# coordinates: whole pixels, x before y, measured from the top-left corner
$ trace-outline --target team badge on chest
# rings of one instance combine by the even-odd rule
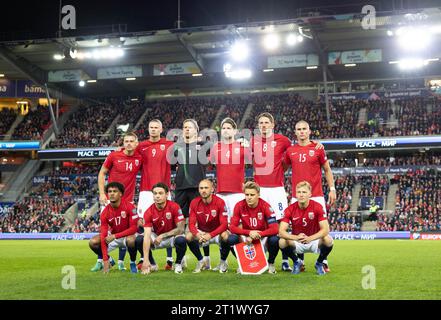
[[[257,216],[259,220],[262,220],[263,218],[263,213],[262,212],[258,212]]]
[[[239,154],[240,152],[240,148],[235,148],[234,151],[235,154]]]
[[[122,218],[126,218],[127,214],[126,216],[126,211],[121,211],[121,216]]]
[[[272,141],[271,144],[272,148],[275,148],[277,144],[277,142],[276,141]]]
[[[166,219],[170,220],[172,216],[171,212],[167,212],[166,215]]]
[[[212,217],[216,217],[216,212],[217,214],[216,210],[211,210],[211,213]]]
[[[314,219],[314,212],[309,212],[308,215],[309,219],[312,220]]]
[[[160,150],[163,151],[165,150],[165,145],[161,144],[160,146]]]
[[[309,156],[312,157],[315,155],[315,151],[314,150],[310,150],[309,152]]]
[[[135,160],[135,165],[138,166],[139,166],[139,160]]]

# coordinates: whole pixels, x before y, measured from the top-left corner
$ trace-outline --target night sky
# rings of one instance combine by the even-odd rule
[[[320,6],[329,6],[321,10],[322,14],[330,14],[360,12],[363,4],[372,4],[380,11],[389,11],[393,9],[393,4],[397,8],[403,4],[404,8],[427,7],[441,7],[441,0],[422,0],[418,1],[404,0],[375,0],[371,1],[343,0],[336,1],[310,0],[241,0],[218,0],[214,1],[204,0],[181,0],[181,20],[183,20],[183,27],[189,27],[258,21],[265,21],[295,18],[299,8],[308,8]],[[127,24],[127,32],[168,29],[172,29],[176,27],[178,0],[161,0],[151,1],[121,0],[117,1],[109,0],[87,1],[81,0],[63,0],[63,5],[70,4],[76,7],[77,13],[77,29],[82,34],[95,34],[93,27],[117,24]],[[59,0],[46,0],[42,1],[17,1],[14,7],[7,7],[14,1],[2,1],[0,24],[0,40],[23,39],[24,34],[29,38],[55,37],[58,27]],[[337,4],[339,7],[330,8],[333,4]]]

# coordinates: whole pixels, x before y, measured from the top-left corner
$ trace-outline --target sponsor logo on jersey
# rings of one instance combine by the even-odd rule
[[[201,211],[197,211],[198,216],[199,215],[204,213]]]
[[[314,150],[310,150],[309,152],[309,156],[312,157],[314,156],[315,152]]]
[[[166,212],[166,219],[170,220],[172,216],[171,212]]]
[[[314,219],[314,212],[309,212],[308,215],[309,219],[312,220]]]
[[[124,162],[124,160],[118,160],[118,163]]]
[[[258,219],[261,220],[263,219],[263,213],[262,212],[258,212],[257,215]]]
[[[121,216],[122,218],[126,218],[127,214],[126,216],[126,211],[121,211]]]
[[[291,220],[295,221],[301,218],[299,217],[295,217]]]
[[[160,150],[163,151],[165,150],[165,145],[161,144],[160,146]]]
[[[244,252],[247,259],[252,260],[254,259],[256,255],[256,251],[253,244],[242,247],[244,251]]]
[[[215,211],[217,210],[211,210],[211,213],[212,217],[216,217],[217,212]]]

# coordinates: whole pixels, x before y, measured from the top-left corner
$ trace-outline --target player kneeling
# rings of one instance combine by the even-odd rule
[[[254,182],[250,181],[244,184],[245,199],[236,204],[229,228],[231,233],[228,240],[230,247],[242,241],[250,244],[254,240],[260,239],[264,247],[268,249],[269,255],[268,259],[269,267],[268,272],[274,274],[276,273],[274,262],[279,249],[278,243],[280,238],[277,236],[278,230],[278,225],[276,220],[275,213],[269,204],[260,198],[260,186]],[[220,271],[222,272],[222,267]]]
[[[200,246],[205,247],[215,242],[220,246],[221,260],[221,264],[225,264],[229,252],[228,239],[229,232],[227,232],[228,224],[228,212],[224,201],[214,194],[213,182],[205,178],[199,184],[199,192],[200,196],[191,201],[189,213],[189,231],[186,235],[187,242],[190,249],[198,260],[197,265],[193,273],[199,273],[202,269],[207,267],[200,250]]]
[[[322,275],[326,274],[324,267],[323,261],[326,260],[333,247],[333,240],[329,233],[329,226],[326,213],[325,213],[320,203],[310,200],[311,194],[311,185],[306,181],[302,181],[296,185],[296,197],[298,201],[287,208],[284,213],[284,217],[281,221],[279,228],[279,234],[280,238],[279,243],[280,249],[285,253],[293,260],[294,264],[293,274],[299,274],[303,265],[302,260],[298,259],[297,254],[302,254],[308,252],[319,254],[315,267],[318,275]],[[287,232],[290,222],[292,225],[292,235]]]
[[[90,239],[89,244],[91,250],[95,252],[98,256],[102,256],[104,263],[98,261],[94,269],[99,270],[103,269],[105,273],[109,272],[110,266],[115,264],[114,260],[107,254],[117,248],[127,247],[130,255],[130,264],[132,272],[137,272],[135,260],[136,260],[135,235],[137,228],[138,217],[136,213],[136,208],[132,203],[126,200],[122,199],[124,192],[124,187],[121,183],[115,182],[111,182],[105,187],[105,191],[108,197],[110,203],[103,210],[100,217],[101,225],[100,230],[100,234]]]
[[[149,207],[144,214],[144,235],[137,236],[136,243],[137,247],[142,246],[144,257],[150,257],[144,260],[141,270],[142,274],[147,274],[153,271],[157,271],[158,267],[154,261],[151,249],[171,248],[176,247],[176,252],[175,273],[183,273],[183,267],[181,263],[184,257],[187,247],[184,233],[185,225],[185,219],[178,204],[172,201],[167,200],[169,189],[164,183],[157,183],[152,188],[154,204]]]

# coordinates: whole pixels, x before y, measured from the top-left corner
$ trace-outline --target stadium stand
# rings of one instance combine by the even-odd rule
[[[12,136],[12,140],[41,140],[44,133],[51,125],[49,113],[46,107],[41,106],[37,106],[37,107],[30,109],[29,113],[26,115],[20,124],[16,127]]]
[[[17,117],[17,111],[12,109],[4,108],[0,110],[0,119],[2,119],[0,123],[0,137],[5,135],[9,130],[11,126],[14,122]]]

